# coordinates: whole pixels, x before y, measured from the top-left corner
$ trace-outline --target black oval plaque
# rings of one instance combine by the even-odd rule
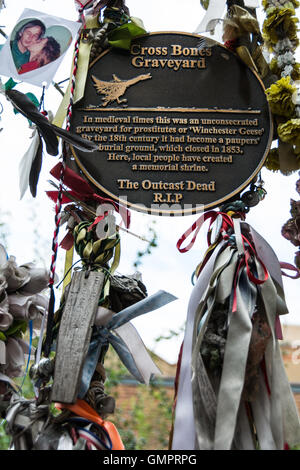
[[[216,206],[230,198],[247,186],[263,165],[272,140],[271,117],[263,86],[258,76],[234,54],[219,44],[199,49],[199,36],[182,33],[153,33],[134,40],[130,52],[114,49],[105,52],[90,65],[84,97],[74,108],[71,126],[72,131],[99,144],[97,151],[92,154],[73,150],[78,165],[88,178],[107,195],[133,208],[154,214],[169,215],[183,215],[197,212]]]

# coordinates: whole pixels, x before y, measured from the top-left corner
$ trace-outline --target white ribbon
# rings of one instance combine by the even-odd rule
[[[244,404],[241,399],[245,381],[245,374],[252,329],[251,317],[255,309],[257,292],[261,296],[272,336],[268,343],[265,355],[268,381],[271,391],[269,397],[264,376],[260,373],[259,379],[260,391],[251,404],[260,447],[264,450],[283,449],[285,442],[292,446],[300,443],[300,423],[293,395],[285,371],[276,334],[276,323],[279,314],[287,313],[282,284],[281,272],[279,262],[274,252],[267,242],[247,224],[234,218],[234,226],[237,249],[226,247],[223,251],[224,241],[217,247],[201,273],[191,296],[188,308],[187,322],[184,340],[176,406],[172,450],[194,450],[197,435],[196,449],[234,449],[247,450],[254,449],[252,435]],[[244,254],[241,227],[250,231],[258,256],[267,268],[269,276],[263,284],[256,286],[248,279],[245,265],[240,272],[236,287],[236,310],[229,315],[229,322],[220,387],[218,391],[214,442],[202,423],[196,428],[195,424],[202,416],[203,396],[199,397],[199,407],[197,408],[192,386],[199,387],[205,378],[196,378],[195,372],[202,339],[215,303],[224,303],[231,295],[239,254]],[[264,274],[261,262],[255,259],[258,278],[262,278]],[[197,420],[193,417],[197,412]]]
[[[172,445],[172,450],[193,450],[195,447],[195,430],[193,404],[192,387],[192,374],[191,367],[194,320],[197,313],[199,304],[201,299],[205,293],[214,269],[214,264],[217,257],[225,243],[220,243],[219,247],[217,247],[204,267],[193,290],[189,301],[185,333],[183,345],[182,357],[180,371],[176,409],[175,414],[174,429]]]
[[[226,342],[221,381],[218,397],[217,413],[215,433],[215,437],[214,450],[230,450],[232,445],[234,435],[241,396],[244,384],[245,373],[249,347],[252,329],[252,325],[247,306],[241,292],[237,288],[237,309],[231,316]]]
[[[5,342],[1,340],[0,343],[0,364],[6,364],[6,347]]]
[[[135,364],[144,380],[145,384],[149,384],[150,380],[153,375],[162,375],[161,372],[151,358],[138,332],[131,322],[127,322],[113,331],[123,340],[134,359]],[[94,323],[97,326],[105,326],[115,314],[112,310],[99,306]]]
[[[298,413],[289,382],[288,381],[281,355],[279,343],[276,338],[275,332],[276,306],[277,291],[271,276],[261,287],[261,293],[270,327],[272,332],[272,341],[269,342],[266,352],[266,360],[268,381],[270,385],[271,392],[270,397],[270,410],[269,423],[277,450],[283,450],[285,441],[290,445],[297,445],[300,441],[300,426]]]
[[[32,141],[29,147],[19,163],[19,181],[20,195],[20,199],[22,199],[29,185],[29,177],[32,163],[36,155],[37,150],[40,142],[40,138],[37,129],[35,129],[32,137]]]
[[[216,23],[214,20],[222,19],[226,6],[226,0],[210,0],[208,8],[201,22],[196,29],[194,33],[198,34],[210,31],[211,32],[215,29]],[[244,0],[245,7],[254,9],[259,7],[259,0]]]
[[[134,361],[136,367],[142,378],[145,384],[149,384],[152,376],[162,374],[151,358],[137,330],[129,320],[146,313],[161,307],[167,303],[177,299],[172,295],[164,291],[160,291],[155,294],[140,301],[128,307],[117,313],[100,306],[98,308],[94,323],[97,326],[109,327],[125,344]]]
[[[256,398],[252,403],[252,409],[254,420],[259,442],[262,449],[267,450],[276,450],[276,446],[270,425],[270,417],[271,413],[270,404],[270,400],[266,392],[266,386],[262,372],[260,372],[259,385],[259,389]]]
[[[129,322],[115,329],[114,331],[124,342],[127,346],[134,359],[137,368],[141,374],[146,384],[148,385],[152,376],[155,375],[162,376],[161,372],[151,358],[142,340],[137,331],[130,321]]]
[[[198,26],[195,31],[195,33],[200,33],[208,31],[209,23],[213,20],[219,19],[222,18],[224,11],[226,7],[226,0],[210,0],[209,3],[208,10],[207,8],[206,13],[201,22]]]
[[[235,434],[233,448],[239,450],[255,450],[253,441],[253,437],[250,429],[249,422],[244,404],[245,403],[241,403],[239,408]]]

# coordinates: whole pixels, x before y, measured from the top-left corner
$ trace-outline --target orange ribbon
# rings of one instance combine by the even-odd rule
[[[85,418],[99,425],[104,428],[109,435],[112,442],[112,450],[125,450],[125,448],[118,431],[114,424],[112,422],[103,420],[93,408],[86,402],[84,400],[78,399],[75,404],[55,403],[55,407],[61,410],[63,409],[67,409],[71,411],[78,416]]]

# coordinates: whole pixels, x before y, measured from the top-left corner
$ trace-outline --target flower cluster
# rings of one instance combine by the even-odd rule
[[[300,201],[296,201],[291,198],[291,208],[290,213],[292,217],[283,225],[282,230],[282,236],[291,242],[295,246],[299,247],[297,252],[295,254],[295,264],[299,270],[300,268]],[[296,183],[296,190],[300,196],[300,179]],[[300,172],[299,173],[300,178]]]
[[[294,55],[295,50],[299,44],[299,40],[297,36],[297,29],[299,21],[294,10],[300,6],[298,0],[263,0],[263,6],[266,13],[266,18],[263,25],[263,37],[266,45],[269,50],[274,56],[271,61],[270,66],[272,73],[278,77],[277,81],[269,87],[266,91],[271,110],[274,115],[277,126],[278,142],[278,151],[270,153],[266,163],[267,168],[275,171],[280,170],[283,174],[288,174],[300,168],[300,141],[299,137],[300,123],[300,103],[298,85],[297,81],[300,80],[300,64],[296,62]]]
[[[49,272],[43,268],[38,268],[32,263],[27,263],[19,267],[14,256],[8,257],[6,251],[2,245],[0,245],[0,366],[1,380],[7,383],[11,383],[10,378],[22,375],[22,370],[25,363],[25,354],[29,353],[29,346],[23,339],[24,334],[27,330],[29,321],[33,321],[34,328],[39,328],[42,317],[48,304],[48,298],[41,293],[48,285],[49,277]]]
[[[270,106],[272,113],[279,116],[283,116],[288,118],[292,117],[295,111],[295,105],[292,99],[293,95],[297,89],[291,82],[291,78],[288,76],[282,78],[275,83],[270,86],[266,91],[267,96]]]
[[[293,48],[295,48],[299,45],[299,41],[297,37],[297,26],[298,20],[295,16],[295,10],[293,2],[273,2],[267,3],[266,13],[267,17],[263,26],[263,37],[268,48],[271,52],[275,52],[277,43],[288,38]]]

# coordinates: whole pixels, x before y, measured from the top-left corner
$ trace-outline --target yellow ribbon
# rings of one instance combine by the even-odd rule
[[[245,46],[238,46],[236,49],[237,54],[238,54],[241,59],[248,67],[253,68],[258,74],[258,70],[255,64],[247,47]]]
[[[235,29],[235,37],[239,37],[243,35],[247,32],[248,33],[254,33],[259,34],[260,30],[259,25],[257,19],[246,10],[234,4],[230,9],[230,13],[231,13],[230,17],[224,20],[224,26],[228,25]]]
[[[64,272],[63,291],[61,292],[64,292],[67,286],[71,281],[71,276],[72,274],[71,269],[73,262],[74,248],[74,244],[70,249],[66,251],[65,263]]]
[[[116,270],[119,264],[120,260],[120,254],[121,250],[120,245],[120,240],[119,243],[115,246],[114,257],[113,262],[109,271],[110,271],[110,275],[114,275],[113,274]],[[106,299],[109,294],[110,284],[110,276],[109,276],[104,287],[103,296],[104,299]]]
[[[245,38],[236,49],[236,52],[244,63],[249,67],[253,69],[258,73],[261,73],[262,77],[266,76],[268,72],[268,68],[262,55],[261,49],[258,45],[251,54],[247,46],[250,45],[250,38],[248,41],[248,33],[256,34],[260,34],[260,28],[257,19],[246,10],[237,5],[233,5],[230,9],[230,16],[224,20],[224,32],[223,37],[224,41],[239,38]]]
[[[195,271],[195,275],[197,279],[199,276],[200,271],[204,260],[209,252],[213,250],[217,246],[218,242],[217,240],[216,242],[208,247],[203,257],[203,259],[196,268]]]
[[[81,37],[81,40],[79,46],[77,66],[76,79],[76,83],[73,100],[74,104],[82,98],[84,94],[85,84],[89,66],[89,60],[92,43],[87,41]],[[74,58],[74,54],[73,54],[71,70],[69,82],[67,89],[56,113],[53,123],[54,124],[59,127],[62,127],[65,119],[70,99],[71,87],[73,72],[74,64],[73,66]],[[99,23],[97,17],[88,16],[90,17],[86,17],[86,28],[88,29],[99,28]]]

